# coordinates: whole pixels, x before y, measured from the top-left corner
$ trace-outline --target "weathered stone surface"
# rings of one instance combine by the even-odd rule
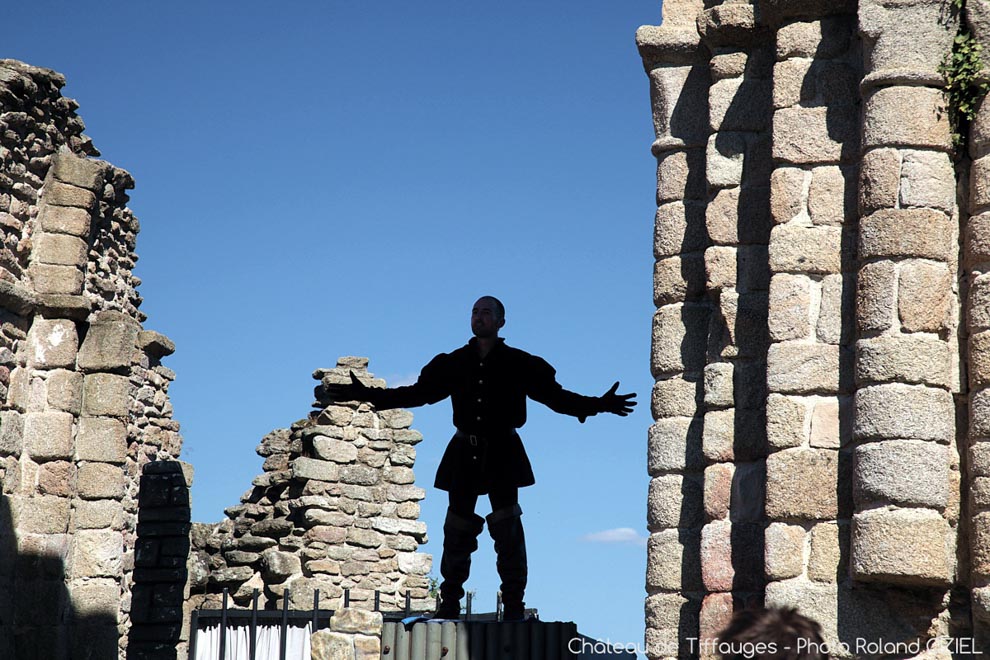
[[[854,307],[854,279],[852,274],[836,274],[824,277],[821,283],[820,298],[816,331],[816,337],[820,342],[832,344],[849,344],[853,334],[852,320]]]
[[[654,303],[657,307],[668,304],[678,302],[697,297],[704,293],[705,287],[705,264],[701,254],[694,253],[688,255],[668,257],[658,260],[654,267],[654,285],[653,289]]]
[[[901,208],[918,207],[927,207],[939,209],[951,214],[955,206],[955,173],[949,154],[937,151],[904,151],[901,169],[900,194],[900,204]]]
[[[673,377],[656,381],[652,389],[651,405],[654,419],[681,416],[691,417],[697,412],[700,401],[699,390],[701,390],[701,383],[688,380],[681,377]],[[2,434],[2,425],[0,425],[0,434]]]
[[[126,436],[127,432],[125,424],[121,420],[107,417],[83,417],[79,421],[75,451],[77,460],[123,464],[126,458],[127,448]]]
[[[290,609],[308,610],[312,608],[315,590],[320,592],[320,603],[329,603],[342,596],[343,592],[342,588],[334,584],[328,577],[302,577],[291,580],[289,594]]]
[[[38,222],[42,230],[46,232],[59,233],[80,237],[88,237],[90,229],[91,215],[89,211],[85,209],[42,204],[39,211]]]
[[[851,160],[859,148],[858,114],[854,105],[834,107],[792,107],[779,109],[774,113],[773,122],[772,154],[774,159],[796,164],[832,163]]]
[[[269,549],[262,553],[261,558],[261,570],[265,579],[274,582],[281,582],[287,578],[296,575],[300,575],[302,571],[300,558],[297,555],[273,549]]]
[[[334,463],[327,461],[303,457],[300,457],[293,460],[291,465],[292,469],[293,478],[303,480],[313,480],[329,482],[336,482],[339,478],[339,467]]]
[[[716,408],[725,408],[734,405],[734,365],[729,362],[718,362],[706,365],[704,369],[704,402],[709,409]]]
[[[957,30],[958,18],[954,12],[949,12],[938,2],[918,2],[888,3],[877,0],[866,0],[860,4],[859,17],[860,30],[865,37],[864,43],[867,47],[866,57],[874,74],[897,78],[904,71],[916,71],[938,80],[940,65],[948,55]],[[887,115],[886,121],[896,121],[897,115]]]
[[[106,617],[112,620],[116,618],[121,602],[121,587],[115,580],[103,578],[72,584],[72,602],[74,614],[80,618],[93,617]]]
[[[93,209],[96,204],[96,198],[94,194],[88,190],[72,185],[56,181],[50,181],[46,183],[43,195],[44,202],[52,205],[77,207],[87,209]]]
[[[711,246],[705,250],[704,259],[705,282],[703,289],[718,290],[736,287],[737,275],[738,249],[733,246]]]
[[[651,534],[647,544],[647,574],[646,581],[648,589],[658,589],[671,592],[684,591],[696,591],[702,587],[700,558],[700,533],[695,531],[670,529]]]
[[[775,272],[810,273],[837,273],[841,271],[842,263],[842,228],[827,226],[817,227],[806,227],[793,223],[775,226],[771,233],[769,252],[771,270]]]
[[[726,592],[735,589],[743,591],[760,589],[762,585],[764,532],[761,525],[716,520],[704,525],[701,534],[701,567],[703,583],[707,591]]]
[[[34,263],[28,268],[35,291],[40,294],[79,294],[83,291],[84,277],[83,272],[75,266],[69,266],[38,263]]]
[[[983,213],[969,217],[966,225],[965,238],[966,247],[965,252],[967,263],[975,265],[990,262],[990,213]]]
[[[970,402],[970,432],[971,436],[983,438],[990,437],[990,389],[982,389],[971,395]]]
[[[87,244],[79,238],[71,235],[51,233],[42,233],[37,236],[32,257],[37,263],[76,266],[85,264],[87,256]]]
[[[368,635],[379,635],[382,629],[383,617],[381,613],[354,608],[344,608],[335,613],[330,621],[330,629],[337,632],[348,633],[360,633]]]
[[[663,66],[652,69],[649,74],[654,131],[658,137],[678,146],[690,146],[703,144],[707,136],[708,123],[706,114],[696,110],[706,106],[710,80],[706,69],[692,66]]]
[[[773,169],[770,179],[770,208],[773,221],[778,224],[787,222],[805,211],[807,194],[806,189],[809,173],[803,169],[791,167],[781,167]]]
[[[710,62],[711,74],[714,80],[721,80],[727,78],[735,78],[740,77],[744,74],[748,57],[748,53],[741,51],[732,51],[734,52],[720,53],[712,56]]]
[[[860,212],[865,215],[883,209],[892,209],[897,206],[900,182],[901,156],[899,150],[887,148],[879,148],[866,151],[861,162],[860,172],[859,203]]]
[[[866,97],[863,124],[863,148],[888,146],[932,148],[948,150],[950,146],[950,131],[945,99],[940,89],[932,87],[898,86],[878,88]]]
[[[860,584],[851,586],[803,580],[787,580],[770,583],[766,590],[766,607],[793,607],[821,625],[824,638],[830,650],[842,649],[842,642],[855,649],[856,640],[897,640],[906,643],[923,635],[925,631],[914,628],[911,624],[910,615],[901,613],[896,605],[892,607],[889,601],[889,596]],[[904,607],[915,604],[908,600],[898,604]]]
[[[105,176],[108,169],[107,163],[100,161],[87,159],[74,154],[68,147],[63,146],[57,153],[49,173],[59,181],[86,189],[96,193],[102,192]]]
[[[734,460],[735,424],[734,426],[735,409],[709,411],[705,413],[702,436],[702,448],[706,459],[711,462],[725,462]]]
[[[889,260],[865,264],[861,267],[857,281],[856,308],[856,318],[860,331],[871,331],[882,332],[891,328],[895,322],[897,272],[893,263]]]
[[[650,427],[647,449],[647,468],[651,476],[658,476],[665,472],[689,469],[698,470],[704,466],[705,460],[701,450],[701,440],[702,420],[698,418],[684,417],[675,417],[668,419],[660,419]]]
[[[701,371],[705,362],[705,353],[707,341],[707,332],[710,309],[707,305],[687,303],[682,305],[668,305],[658,310],[654,317],[653,324],[651,363],[653,376],[672,375],[685,371]]]
[[[336,632],[326,629],[315,631],[311,638],[311,653],[312,660],[354,660],[353,636]]]
[[[72,496],[76,482],[75,478],[76,474],[75,466],[70,462],[57,460],[43,463],[39,466],[37,478],[39,492],[64,497]]]
[[[83,375],[77,372],[61,369],[51,371],[46,383],[47,401],[50,408],[78,415],[81,411]]]
[[[48,412],[46,413],[26,413],[23,417],[23,434],[25,447],[34,460],[46,460],[72,458],[72,427],[73,417],[70,413],[60,412]]]
[[[771,454],[767,459],[766,514],[772,520],[835,520],[839,512],[839,498],[837,493],[841,486],[839,482],[839,455],[837,451],[822,449],[794,448]]]
[[[841,225],[856,217],[856,181],[854,168],[834,166],[824,166],[813,169],[811,184],[808,195],[808,206],[811,219],[814,225]]]
[[[856,380],[861,383],[895,383],[924,384],[948,388],[949,383],[950,367],[950,351],[947,343],[931,336],[911,335],[889,335],[859,340],[856,344]]]
[[[776,40],[776,53],[778,60],[793,57],[807,57],[830,58],[845,52],[849,47],[851,37],[855,34],[855,5],[848,0],[837,2],[830,0],[760,0],[759,4],[763,20],[782,21],[787,18],[799,18],[780,27]],[[808,17],[820,17],[824,12],[848,14],[839,16],[827,16],[819,20],[808,20]]]
[[[812,527],[810,535],[810,551],[807,570],[808,576],[811,580],[823,582],[839,582],[847,575],[850,537],[850,530],[848,522],[822,522]]]
[[[969,378],[970,386],[973,390],[990,385],[990,332],[983,331],[970,336],[968,349],[969,359]]]
[[[699,615],[699,638],[698,645],[708,645],[709,649],[718,636],[729,624],[733,614],[733,597],[731,593],[712,593],[704,597]]]
[[[86,375],[84,379],[82,413],[85,416],[127,417],[129,412],[131,385],[127,377],[113,374],[96,373]]]
[[[902,329],[908,332],[941,332],[949,327],[953,307],[957,301],[952,291],[952,278],[946,265],[920,261],[910,261],[901,265],[899,272],[898,299],[898,310]]]
[[[357,634],[354,637],[355,660],[379,660],[381,657],[381,636],[377,634],[373,636]]]
[[[78,337],[75,324],[71,321],[60,319],[51,319],[37,318],[32,325],[28,335],[28,342],[29,352],[28,365],[35,368],[45,369],[60,368],[72,368],[75,363],[78,346]]]
[[[951,220],[942,212],[932,209],[887,209],[878,211],[861,220],[860,225],[859,256],[864,259],[918,257],[948,262],[953,248]]]
[[[967,307],[968,315],[968,329],[974,333],[986,329],[990,329],[990,273],[978,275],[972,282],[970,288]]]
[[[809,338],[811,334],[811,281],[808,276],[785,273],[774,273],[770,283],[769,302],[770,306],[768,323],[771,340],[777,342],[795,339]]]
[[[766,27],[759,24],[755,11],[755,7],[749,4],[723,4],[706,9],[698,16],[697,23],[698,31],[704,41],[711,46],[738,45],[745,45],[759,42],[759,40],[766,38]]]
[[[709,124],[712,131],[762,131],[767,128],[770,118],[770,100],[772,92],[771,81],[747,77],[718,80],[710,87],[709,98]]]
[[[799,576],[803,571],[805,538],[806,536],[804,528],[798,525],[791,525],[777,522],[773,522],[766,528],[765,535],[764,569],[768,580],[779,580]]]
[[[814,61],[809,58],[792,58],[776,62],[774,69],[773,102],[774,109],[778,109],[793,106],[805,101],[811,101],[814,97],[813,85],[809,85],[809,75]]]
[[[973,574],[985,580],[990,576],[990,512],[982,511],[973,516],[971,524],[972,541],[970,545],[972,553],[971,561]]]
[[[703,488],[701,480],[697,476],[672,474],[658,476],[651,480],[649,488],[647,518],[650,529],[656,531],[668,528],[684,528],[695,527],[703,522]]]
[[[948,503],[949,491],[949,454],[946,446],[930,442],[906,440],[892,440],[861,445],[855,449],[854,486],[854,497],[857,505],[864,508],[876,503],[926,507],[943,511]]]
[[[955,416],[952,396],[948,391],[919,385],[909,385],[896,383],[871,386],[859,389],[855,392],[853,435],[857,440],[910,439],[937,441],[945,443],[951,442],[955,435],[954,422]]]
[[[23,415],[17,411],[11,410],[0,411],[0,455],[13,456],[19,456],[23,448]]]
[[[716,463],[705,468],[704,477],[703,503],[706,520],[718,520],[727,519],[732,499],[733,478],[736,466],[732,463]]]
[[[80,349],[77,361],[79,368],[85,371],[108,371],[130,367],[134,356],[138,332],[140,328],[137,322],[128,315],[115,311],[106,311],[98,314],[92,322]]]
[[[791,341],[773,344],[768,351],[767,372],[767,382],[771,391],[783,393],[835,393],[840,391],[840,347],[832,345]]]
[[[315,436],[313,439],[313,445],[317,457],[324,460],[342,464],[351,463],[357,460],[358,452],[357,447],[351,442],[330,438],[323,436]]]
[[[654,254],[657,259],[670,256],[701,251],[707,245],[707,237],[705,233],[705,207],[697,203],[678,201],[664,204],[658,208],[655,222],[654,241]]]
[[[653,594],[646,599],[646,652],[651,657],[661,657],[678,653],[683,657],[688,657],[691,652],[688,638],[697,639],[699,634],[699,619],[700,601],[688,599],[678,594]]]
[[[970,446],[969,453],[969,463],[970,473],[975,476],[984,477],[990,477],[990,442],[984,441],[977,441]]]
[[[73,505],[73,513],[72,524],[75,529],[104,529],[121,530],[123,526],[123,510],[119,502],[112,500],[76,500]]]
[[[852,519],[851,550],[851,570],[854,577],[859,580],[919,586],[937,586],[949,584],[954,574],[954,546],[952,533],[946,520],[937,512],[926,509],[874,509],[855,514]]]
[[[97,500],[102,499],[113,499],[118,500],[122,499],[125,493],[125,476],[122,468],[112,464],[93,462],[85,462],[79,466],[77,478],[78,484],[79,496],[85,499]]]
[[[657,203],[664,206],[666,202],[675,202],[679,200],[701,200],[706,196],[707,184],[705,177],[705,148],[691,148],[664,152],[658,155],[657,184]],[[704,210],[703,205],[700,210],[703,215]]]
[[[849,439],[849,430],[843,428],[842,419],[849,419],[851,410],[850,400],[846,405],[841,405],[840,401],[849,397],[820,399],[814,402],[812,408],[809,445],[814,448],[820,448],[837,449],[845,445]]]
[[[123,538],[120,532],[109,530],[80,530],[74,535],[69,570],[69,574],[75,578],[104,577],[121,577],[123,568],[123,555],[124,547]]]
[[[10,496],[11,517],[15,528],[21,534],[63,534],[67,531],[70,517],[70,499],[47,495],[29,497],[23,496]]]
[[[720,132],[709,137],[706,155],[706,174],[709,186],[713,188],[720,188],[736,186],[742,182],[743,172],[743,165],[748,147],[747,136],[739,132]]]
[[[771,393],[767,398],[766,410],[767,420],[767,441],[771,450],[777,450],[801,446],[805,441],[808,433],[806,429],[807,407],[801,400],[775,393]]]

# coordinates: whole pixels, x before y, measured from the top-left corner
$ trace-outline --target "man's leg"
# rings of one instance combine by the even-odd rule
[[[493,540],[497,557],[497,568],[501,581],[502,600],[504,605],[503,616],[504,620],[522,620],[524,616],[524,608],[523,597],[527,582],[528,572],[525,540],[521,518],[522,511],[518,503],[518,488],[511,488],[490,493],[489,498],[492,505],[492,512],[487,518],[489,532]]]
[[[435,618],[455,619],[460,616],[460,600],[464,593],[463,585],[469,577],[471,560],[471,554],[478,548],[477,538],[483,529],[484,519],[474,513],[477,498],[475,494],[450,492],[448,509],[444,525],[444,539],[440,570],[443,580],[440,586],[441,603],[435,614]]]

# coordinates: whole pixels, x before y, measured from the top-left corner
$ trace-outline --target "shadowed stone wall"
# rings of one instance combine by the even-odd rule
[[[662,26],[639,28],[637,42],[650,80],[658,160],[652,368],[656,380],[649,445],[647,648],[651,657],[690,657],[689,638],[712,639],[736,609],[749,604],[790,605],[820,621],[835,657],[852,657],[858,641],[925,642],[941,634],[976,639],[976,648],[987,647],[990,539],[986,491],[990,407],[984,406],[987,301],[981,286],[989,255],[981,213],[986,211],[987,111],[982,108],[972,128],[969,154],[954,153],[941,69],[961,26],[985,42],[990,38],[990,9],[972,1],[964,14],[937,0],[779,0],[741,1],[664,0]]]

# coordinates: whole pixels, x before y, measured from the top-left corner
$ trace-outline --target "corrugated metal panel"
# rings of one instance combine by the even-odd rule
[[[388,622],[384,624],[382,642],[382,660],[575,660],[578,656],[568,648],[568,643],[579,636],[575,623],[530,621],[521,622],[417,622],[407,629],[402,623]]]

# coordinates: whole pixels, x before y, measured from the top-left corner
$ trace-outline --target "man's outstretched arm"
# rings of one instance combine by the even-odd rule
[[[412,385],[385,389],[369,387],[363,384],[351,370],[350,375],[351,382],[342,384],[323,382],[315,388],[314,393],[316,400],[313,407],[324,408],[334,403],[346,401],[358,401],[370,403],[378,409],[409,408],[435,403],[449,396],[442,358],[446,356],[440,355],[424,367],[416,383]]]
[[[605,394],[598,398],[601,406],[601,412],[606,412],[622,416],[626,416],[632,412],[633,408],[636,404],[635,397],[635,393],[624,394],[620,395],[616,393],[620,383],[617,380],[614,384]]]
[[[619,385],[618,381],[603,395],[599,397],[584,396],[565,389],[556,381],[554,368],[540,358],[535,358],[531,366],[529,397],[545,405],[556,412],[577,417],[582,424],[587,417],[606,412],[622,416],[628,415],[636,404],[635,393],[616,394]]]

